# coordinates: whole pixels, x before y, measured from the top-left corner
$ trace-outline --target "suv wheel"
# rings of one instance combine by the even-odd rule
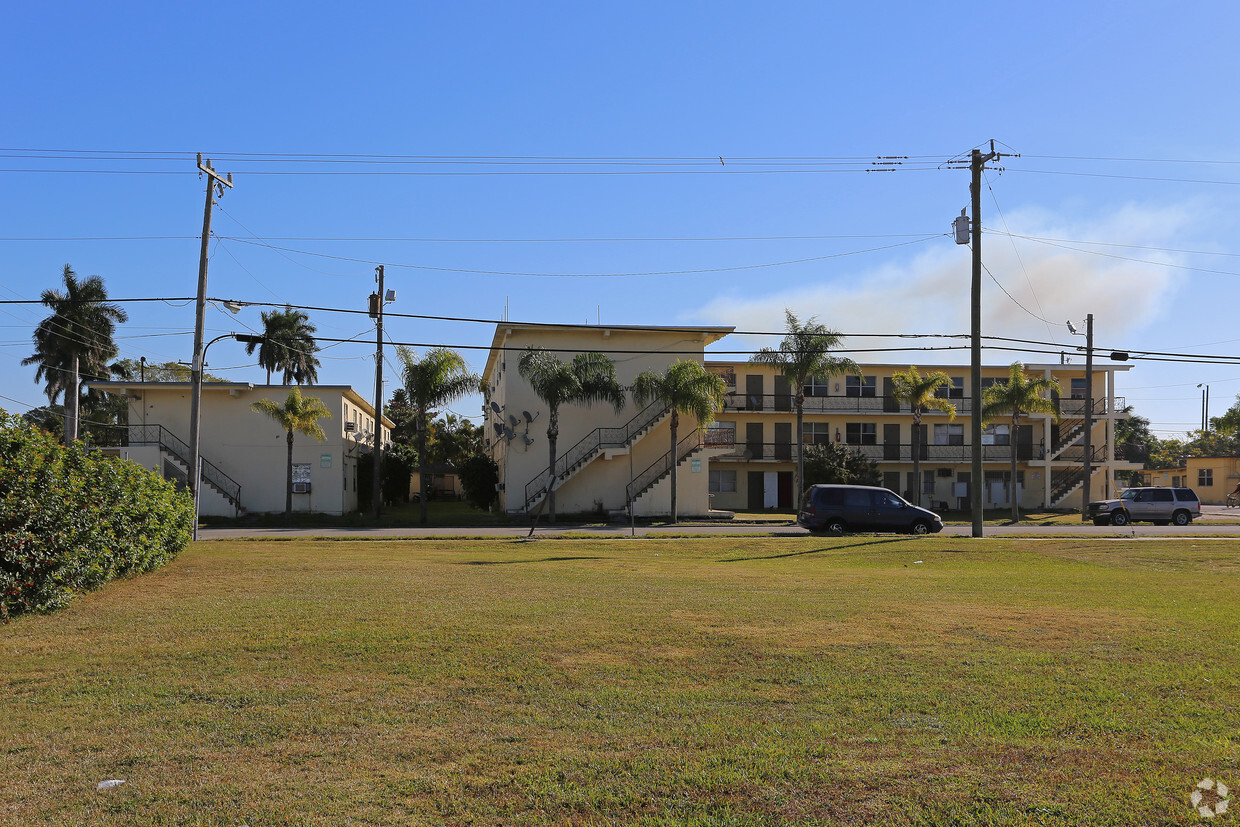
[[[1172,516],[1172,522],[1178,526],[1187,526],[1191,521],[1191,517],[1188,511],[1182,510],[1177,510]]]
[[[1122,510],[1120,511],[1115,511],[1111,517],[1111,524],[1117,526],[1122,526],[1127,525],[1130,521],[1127,512]]]

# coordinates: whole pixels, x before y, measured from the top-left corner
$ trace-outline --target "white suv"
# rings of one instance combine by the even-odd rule
[[[1178,526],[1188,525],[1193,519],[1201,516],[1200,502],[1194,491],[1188,488],[1150,487],[1127,489],[1116,499],[1093,502],[1089,503],[1089,514],[1096,525],[1111,524],[1121,526],[1134,521],[1148,521],[1158,525],[1173,523]]]

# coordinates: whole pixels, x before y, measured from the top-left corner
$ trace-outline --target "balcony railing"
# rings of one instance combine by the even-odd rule
[[[805,414],[842,413],[912,414],[912,409],[908,404],[899,402],[892,397],[876,396],[805,396],[802,408]],[[749,394],[738,391],[725,396],[724,412],[756,411],[795,412],[795,397],[789,394]],[[971,412],[971,399],[954,398],[947,400],[955,406],[958,414]],[[923,416],[930,417],[946,416],[942,412],[932,409],[923,411]]]
[[[796,461],[796,444],[789,442],[737,442],[732,451],[716,456],[719,461],[737,460],[752,461]],[[846,449],[859,452],[868,459],[875,462],[896,462],[909,463],[913,461],[914,445],[907,443],[880,443],[859,445],[842,445]],[[969,445],[937,445],[927,444],[920,446],[919,456],[922,462],[939,463],[960,463],[971,462],[973,455]],[[1005,462],[1010,460],[1010,445],[983,445],[982,456],[984,462]],[[1040,445],[1026,446],[1017,445],[1018,461],[1041,460],[1044,456],[1044,450]]]

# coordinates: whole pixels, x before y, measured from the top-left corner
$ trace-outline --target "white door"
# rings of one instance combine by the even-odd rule
[[[777,472],[764,472],[763,476],[764,496],[764,508],[774,508],[778,506],[778,476]]]

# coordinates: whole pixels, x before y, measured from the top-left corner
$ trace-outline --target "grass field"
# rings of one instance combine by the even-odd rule
[[[164,570],[107,586],[59,615],[24,618],[0,629],[0,823],[30,825],[694,824],[1202,824],[1188,802],[1194,785],[1206,776],[1240,787],[1240,555],[1235,540],[1121,541],[847,537],[843,538],[564,541],[216,542],[197,544]],[[118,789],[95,791],[104,779],[125,779]]]

